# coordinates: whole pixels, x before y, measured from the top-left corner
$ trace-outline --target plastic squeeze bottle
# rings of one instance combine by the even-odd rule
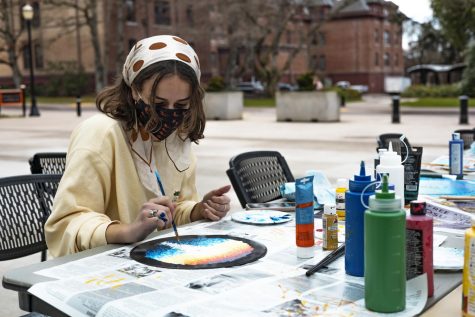
[[[367,309],[377,312],[388,313],[401,311],[405,309],[406,275],[406,213],[401,207],[401,198],[395,195],[395,192],[388,189],[388,176],[384,173],[382,181],[382,188],[369,198],[369,208],[365,212],[365,234],[364,238],[365,250],[365,305]]]
[[[296,179],[296,217],[295,215],[296,223],[296,235],[297,257],[302,258],[312,258],[314,255],[314,211],[313,207],[314,203],[313,182],[313,176],[308,176],[302,178]]]
[[[401,199],[401,208],[405,207],[404,206],[404,167],[401,163],[401,156],[397,154],[397,152],[393,151],[392,142],[389,142],[388,151],[381,153],[380,164],[376,167],[376,171],[379,175],[384,173],[388,174],[390,181],[395,187],[395,192],[397,196]]]
[[[348,188],[348,180],[345,178],[340,178],[337,180],[336,195],[336,213],[338,217],[338,220],[343,221],[345,220],[345,194]]]
[[[474,297],[475,289],[475,218],[472,216],[471,223],[471,227],[465,231],[464,258],[463,279],[462,286],[463,284],[462,293],[462,313],[464,317],[475,317],[475,295]]]
[[[335,205],[325,204],[324,207],[324,213],[322,217],[323,235],[323,243],[322,250],[336,250],[338,247],[338,217],[336,211]]]
[[[348,275],[363,277],[364,275],[364,214],[366,207],[362,204],[362,200],[367,206],[369,198],[374,192],[374,185],[370,184],[372,183],[371,176],[366,174],[364,161],[361,161],[359,175],[354,175],[354,180],[349,180],[349,190],[345,192],[346,208],[345,231],[345,270]]]
[[[449,175],[456,175],[458,180],[463,178],[463,155],[464,141],[460,137],[460,133],[452,133],[452,140],[449,141]]]
[[[428,296],[432,298],[434,291],[434,287],[433,276],[434,272],[433,267],[433,221],[432,217],[426,215],[426,203],[422,201],[410,201],[410,215],[407,216],[406,223],[406,279],[408,280],[424,273],[427,273],[428,291]]]

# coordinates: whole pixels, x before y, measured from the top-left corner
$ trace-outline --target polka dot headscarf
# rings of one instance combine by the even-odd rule
[[[133,81],[142,70],[155,63],[160,61],[171,60],[178,60],[190,66],[194,71],[199,82],[201,75],[198,57],[192,47],[184,40],[176,36],[166,35],[160,35],[142,39],[136,43],[129,53],[126,59],[123,70],[123,77],[128,86],[130,87]]]

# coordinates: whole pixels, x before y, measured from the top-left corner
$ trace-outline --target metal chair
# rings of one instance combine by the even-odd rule
[[[52,174],[48,175],[38,174],[0,178],[0,216],[2,220],[0,223],[0,261],[14,259],[36,253],[41,252],[41,261],[45,261],[47,247],[44,235],[44,225],[51,212],[54,197],[56,193],[62,175]]]
[[[32,174],[63,174],[65,169],[66,161],[66,152],[43,152],[39,153],[36,153],[33,157],[29,159],[30,169]]]
[[[457,129],[459,130],[455,130],[454,133],[458,133],[460,134],[460,138],[464,141],[464,150],[469,149],[470,149],[472,142],[474,142],[475,138],[475,130],[471,129]]]
[[[229,162],[230,167],[226,172],[241,204],[243,208],[249,203],[260,203],[282,198],[280,191],[280,184],[287,182],[294,182],[295,180],[284,157],[279,152],[273,151],[252,151],[239,154],[231,158]]]
[[[396,151],[400,156],[402,151],[404,155],[406,151],[406,149],[403,143],[400,139],[403,134],[397,133],[386,133],[378,136],[377,142],[378,146],[377,148],[386,148],[387,150],[390,141],[392,144],[393,151]],[[409,151],[411,151],[412,147],[407,138],[405,137],[404,136],[404,141],[408,147]]]

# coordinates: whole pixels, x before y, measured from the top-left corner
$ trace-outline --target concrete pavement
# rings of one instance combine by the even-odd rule
[[[194,148],[198,158],[197,187],[200,194],[204,194],[210,190],[229,183],[225,173],[230,158],[238,153],[254,150],[276,150],[281,152],[288,162],[295,177],[303,176],[306,170],[315,169],[324,171],[333,185],[339,177],[349,178],[359,170],[359,161],[364,159],[368,167],[372,169],[372,161],[376,154],[376,138],[379,134],[392,132],[405,133],[412,145],[424,146],[423,161],[429,161],[448,152],[448,142],[454,129],[471,128],[473,125],[458,125],[458,109],[409,109],[401,107],[401,124],[391,124],[391,99],[387,96],[367,95],[362,102],[348,103],[342,110],[340,123],[310,123],[276,122],[275,108],[245,108],[243,120],[223,121],[208,121],[205,132],[206,138]],[[41,117],[17,117],[21,112],[20,108],[2,109],[1,113],[10,117],[0,118],[0,177],[30,173],[28,160],[35,152],[58,151],[66,151],[70,132],[80,122],[98,112],[91,106],[85,106],[81,117],[77,117],[73,103],[59,111],[57,106],[40,105]],[[0,316],[17,316],[23,314],[18,308],[16,293],[2,288],[0,292]],[[0,275],[12,268],[39,262],[40,258],[39,254],[16,260],[0,262]],[[233,191],[231,195],[233,209],[241,208]],[[469,120],[474,120],[475,112],[471,111]]]

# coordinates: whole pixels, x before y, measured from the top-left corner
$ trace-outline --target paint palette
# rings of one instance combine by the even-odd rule
[[[246,211],[236,212],[232,214],[232,220],[242,223],[262,225],[280,224],[292,220],[292,216],[288,213],[279,211],[271,210],[253,210],[251,211]]]
[[[248,239],[226,235],[190,235],[186,236],[180,236],[180,241],[177,241],[175,237],[170,237],[149,241],[136,246],[130,253],[131,258],[139,262],[149,265],[167,268],[182,269],[205,269],[236,266],[246,264],[257,260],[265,255],[267,251],[266,247],[259,243]]]

